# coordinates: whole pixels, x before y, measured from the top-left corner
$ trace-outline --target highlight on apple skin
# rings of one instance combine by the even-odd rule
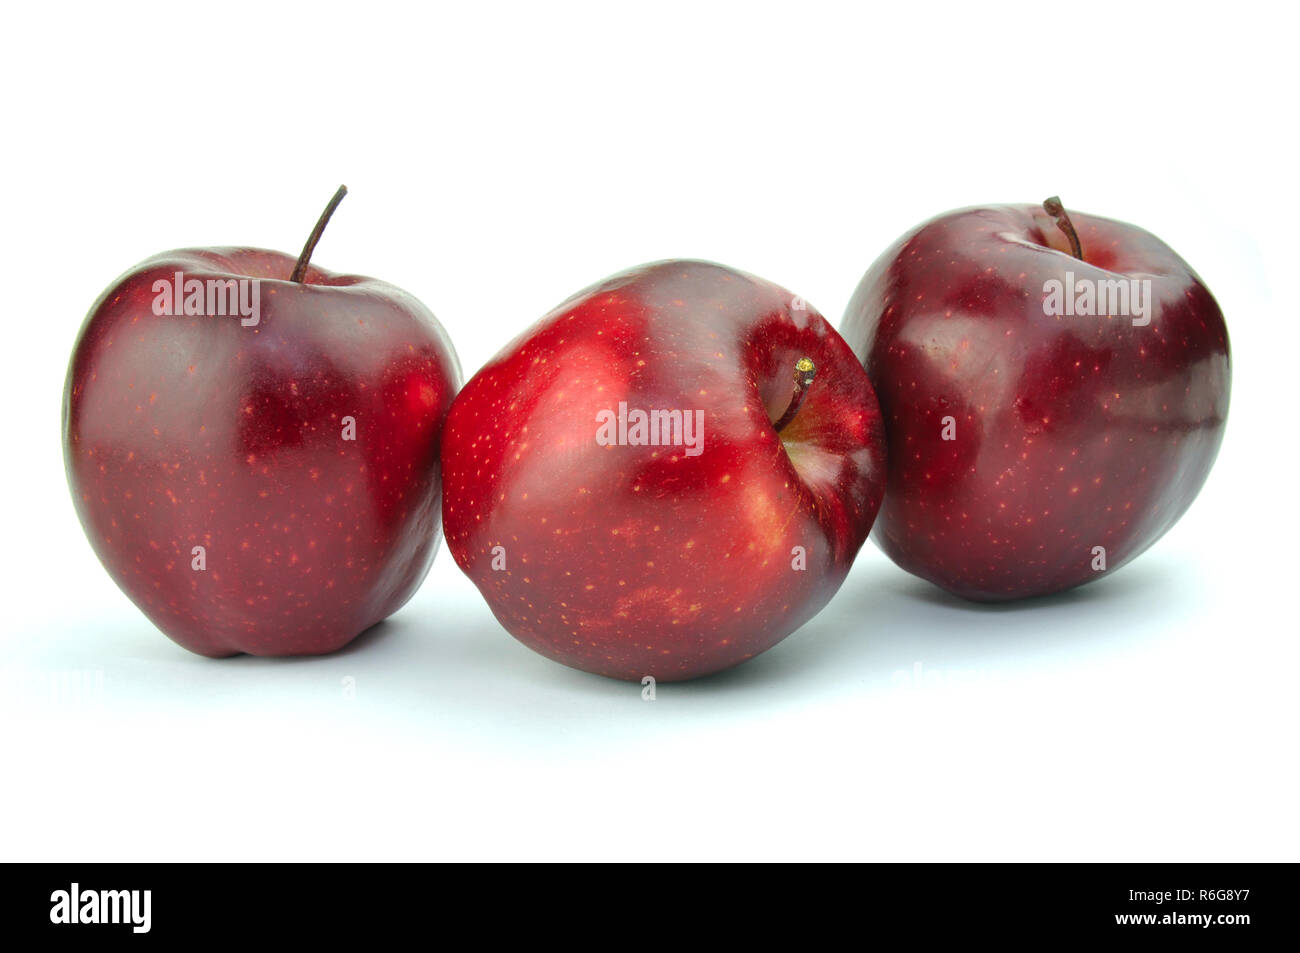
[[[764,280],[713,263],[673,259],[630,269],[592,286],[560,305],[513,341],[469,381],[453,404],[442,441],[445,480],[444,521],[449,549],[506,629],[532,650],[577,669],[625,679],[682,680],[727,669],[775,645],[814,616],[840,587],[873,522],[883,491],[885,452],[881,418],[870,383],[851,350],[823,317],[790,293]]]
[[[81,329],[67,375],[62,417],[66,470],[76,509],[93,548],[111,577],[152,622],[177,643],[206,656],[320,654],[338,649],[406,603],[426,575],[437,548],[440,523],[439,439],[461,373],[451,343],[433,315],[413,296],[375,279],[330,273],[306,262],[332,205],[299,259],[273,251],[244,248],[193,249],[163,253],[131,269],[99,296]]]
[[[872,538],[901,567],[969,600],[998,601],[1053,593],[1092,581],[1126,564],[1158,540],[1189,507],[1209,474],[1225,431],[1231,377],[1228,334],[1220,307],[1196,273],[1164,243],[1139,227],[1068,211],[1054,197],[1042,205],[990,206],[944,213],[905,234],[870,266],[847,309],[841,331],[866,368],[881,403],[890,449],[887,489]]]

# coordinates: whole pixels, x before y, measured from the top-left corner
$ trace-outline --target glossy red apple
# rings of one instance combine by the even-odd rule
[[[159,254],[123,274],[95,303],[82,327],[67,375],[63,419],[65,464],[79,518],[100,560],[118,585],[163,632],[187,648],[207,656],[317,654],[337,649],[399,608],[422,582],[436,551],[440,520],[439,438],[460,374],[450,341],[432,314],[411,295],[377,280],[328,272],[307,263],[327,219],[345,190],[339,190],[298,260],[273,251],[243,248],[190,249]]]
[[[1187,509],[1205,481],[1222,440],[1229,402],[1230,370],[1228,335],[1220,308],[1197,274],[1162,241],[1130,224],[1064,211],[1054,198],[1042,206],[1005,206],[965,209],[939,216],[905,235],[870,267],[847,309],[842,332],[864,364],[882,405],[890,450],[887,492],[872,537],[900,566],[970,600],[1004,600],[1056,592],[1096,579],[1126,563],[1159,539]]]
[[[470,380],[452,406],[442,445],[445,473],[444,521],[449,549],[507,630],[535,651],[578,669],[626,679],[683,680],[728,668],[769,648],[814,616],[839,588],[873,521],[883,489],[884,446],[878,408],[867,377],[846,344],[822,317],[785,289],[713,263],[668,260],[623,272],[585,290],[540,319]]]

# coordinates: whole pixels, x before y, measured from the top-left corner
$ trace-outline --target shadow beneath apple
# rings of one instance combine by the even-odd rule
[[[568,668],[531,651],[505,632],[467,582],[446,574],[392,617],[368,629],[340,651],[322,656],[210,660],[189,654],[157,634],[136,652],[102,655],[109,700],[145,698],[181,710],[196,701],[238,713],[264,710],[270,719],[307,718],[317,726],[371,725],[373,730],[402,733],[436,745],[454,737],[470,737],[485,751],[542,751],[581,737],[595,755],[662,743],[707,723],[727,732],[758,717],[776,717],[864,696],[883,696],[898,683],[962,673],[1018,679],[1106,658],[1121,660],[1153,640],[1166,638],[1198,610],[1208,588],[1198,567],[1182,564],[1176,554],[1151,553],[1107,578],[1061,594],[1015,603],[968,603],[900,570],[875,550],[864,551],[845,585],[823,612],[769,652],[727,671],[689,682],[659,682],[651,704],[639,682],[614,680]],[[85,637],[71,633],[59,648],[50,643],[30,661],[55,667],[56,654],[76,653],[85,665]],[[118,643],[135,645],[135,622],[113,629]]]
[[[346,657],[354,654],[359,651],[364,651],[377,642],[392,636],[402,627],[393,623],[393,617],[384,619],[364,630],[347,645],[333,654],[338,657]]]
[[[1183,612],[1201,601],[1194,571],[1152,553],[1105,578],[1060,593],[1012,602],[982,603],[967,601],[897,568],[878,552],[864,552],[844,586],[824,611],[776,647],[739,667],[696,681],[671,686],[671,690],[702,696],[752,691],[770,701],[772,691],[807,694],[809,681],[825,682],[824,691],[854,690],[884,683],[912,671],[953,669],[976,670],[1026,665],[1054,656],[1114,650],[1168,631],[1168,606],[1176,603]]]

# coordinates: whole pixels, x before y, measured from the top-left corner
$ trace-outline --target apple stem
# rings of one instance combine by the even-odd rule
[[[311,257],[332,215],[348,191],[345,185],[340,186],[325,208],[308,238],[291,275],[290,280],[297,283],[303,283]]]
[[[1058,195],[1053,196],[1042,202],[1042,207],[1055,221],[1058,227],[1062,231],[1069,241],[1073,257],[1083,261],[1083,254],[1081,244],[1076,231]]]
[[[774,424],[775,430],[779,433],[793,420],[800,408],[816,373],[815,365],[809,358],[805,357],[796,362],[792,395],[788,406],[778,421]]]

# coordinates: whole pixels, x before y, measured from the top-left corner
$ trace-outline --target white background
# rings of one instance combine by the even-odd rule
[[[1294,23],[1284,5],[1149,8],[1134,3],[860,7],[811,4],[468,5],[405,9],[372,2],[337,5],[9,5],[0,42],[5,352],[0,740],[0,857],[7,859],[504,858],[1297,859],[1296,455],[1297,326]],[[352,189],[315,255],[322,267],[378,276],[414,292],[442,319],[469,374],[512,336],[570,293],[624,266],[671,256],[708,257],[764,276],[806,297],[836,324],[862,271],[901,231],[952,206],[1063,197],[1068,207],[1132,221],[1163,237],[1202,274],[1226,312],[1234,350],[1233,409],[1218,464],[1192,510],[1156,547],[1111,578],[1055,599],[998,609],[961,604],[899,570],[869,544],[833,605],[776,649],[730,673],[641,697],[640,687],[567,670],[514,642],[443,549],[422,591],[390,621],[334,658],[208,661],[172,645],[115,589],[82,536],[63,477],[58,419],[66,360],[88,305],[117,274],[154,252],[185,245],[255,244],[295,252],[339,181]]]

